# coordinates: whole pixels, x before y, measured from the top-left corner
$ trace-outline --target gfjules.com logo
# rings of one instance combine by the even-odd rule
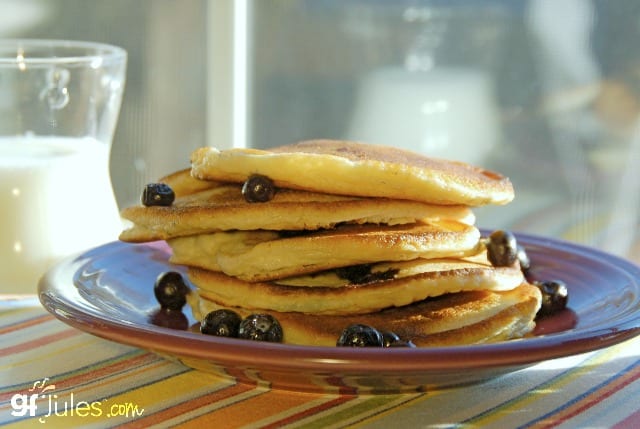
[[[25,393],[16,393],[11,398],[12,415],[16,417],[34,417],[39,415],[38,421],[45,424],[47,419],[53,416],[58,417],[117,418],[133,419],[143,415],[144,409],[131,402],[111,402],[107,399],[88,402],[77,399],[72,391],[69,396],[60,397],[55,393],[56,389],[55,384],[49,384],[49,377],[34,382],[32,387]]]

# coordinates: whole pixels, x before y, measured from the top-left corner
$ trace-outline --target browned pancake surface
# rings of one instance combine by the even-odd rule
[[[230,307],[261,308],[283,312],[297,312],[311,314],[359,314],[375,312],[388,307],[401,307],[427,298],[455,292],[475,290],[509,290],[518,286],[524,280],[519,266],[493,268],[485,263],[452,259],[423,260],[421,270],[404,277],[377,280],[362,284],[347,284],[342,287],[308,287],[285,285],[274,282],[259,282],[251,283],[221,273],[190,267],[188,274],[190,279],[199,289],[201,296]]]
[[[290,344],[334,346],[343,329],[352,324],[364,324],[372,326],[381,331],[392,331],[405,340],[410,340],[418,346],[450,346],[501,341],[520,337],[532,331],[534,326],[534,319],[540,305],[540,293],[537,287],[524,283],[511,291],[474,291],[449,294],[436,298],[432,298],[403,307],[387,309],[375,313],[343,316],[311,315],[292,312],[275,312],[271,310],[234,308],[243,317],[253,313],[268,313],[277,318],[284,330],[284,341]],[[191,302],[200,318],[210,311],[222,308],[229,308],[205,297],[201,298],[193,296]]]
[[[130,206],[121,211],[122,217],[132,222],[132,226],[123,231],[120,240],[132,242],[142,242],[217,231],[240,230],[312,230],[332,227],[337,224],[346,222],[357,223],[406,224],[423,218],[438,219],[443,218],[459,220],[468,223],[473,223],[475,219],[470,209],[464,206],[440,206],[411,201],[341,196],[286,189],[279,189],[271,201],[263,203],[248,203],[242,195],[241,185],[226,184],[195,192],[187,190],[187,194],[177,197],[172,206]],[[187,184],[186,189],[192,189],[193,185]]]
[[[453,221],[426,221],[421,223],[394,226],[376,225],[341,225],[334,228],[291,237],[280,237],[277,232],[260,231],[226,232],[175,238],[167,241],[173,250],[172,262],[221,272],[251,282],[273,280],[340,267],[385,261],[399,261],[423,258],[459,257],[477,253],[480,232],[473,226]]]

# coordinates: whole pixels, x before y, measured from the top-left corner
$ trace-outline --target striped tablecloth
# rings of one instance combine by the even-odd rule
[[[12,428],[55,427],[208,427],[223,428],[246,427],[336,428],[349,427],[395,428],[438,427],[569,427],[640,428],[640,337],[596,352],[545,362],[482,384],[422,393],[365,396],[285,392],[235,383],[189,369],[145,351],[101,339],[69,327],[46,312],[35,299],[14,299],[0,296],[0,425]]]

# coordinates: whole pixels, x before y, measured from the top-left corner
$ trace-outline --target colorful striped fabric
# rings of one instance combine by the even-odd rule
[[[544,362],[530,368],[481,384],[422,393],[365,396],[285,392],[235,383],[189,369],[145,351],[100,339],[69,327],[48,314],[34,299],[12,299],[0,297],[0,425],[10,428],[135,427],[206,427],[227,428],[242,427],[259,428],[426,427],[485,427],[506,428],[529,427],[568,427],[640,428],[640,337],[597,352]]]

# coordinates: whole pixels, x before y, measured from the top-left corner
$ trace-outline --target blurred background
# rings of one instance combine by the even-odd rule
[[[143,185],[169,172],[189,166],[189,153],[198,146],[266,148],[311,138],[345,138],[403,147],[433,156],[458,159],[500,171],[512,178],[517,198],[508,206],[477,209],[479,227],[504,228],[568,239],[639,260],[636,238],[640,199],[640,129],[638,121],[640,85],[640,2],[633,0],[446,0],[235,0],[0,0],[0,37],[83,39],[120,45],[130,52],[126,91],[111,156],[111,176],[119,206],[136,204]]]

